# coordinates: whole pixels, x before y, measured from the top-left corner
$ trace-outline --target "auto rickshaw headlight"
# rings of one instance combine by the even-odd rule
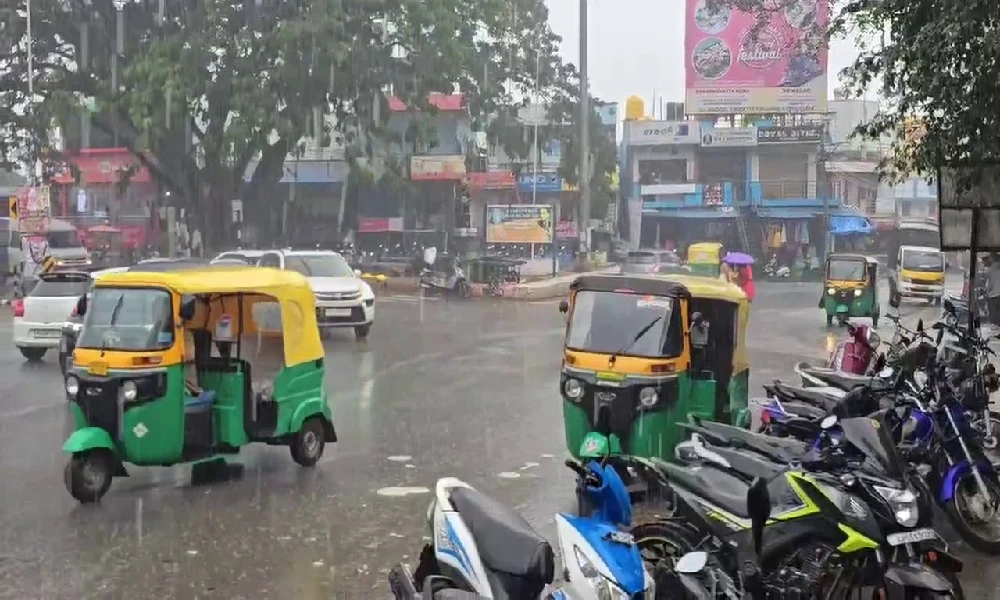
[[[854,292],[854,296],[856,297],[860,297],[862,294],[862,290],[860,289],[855,289]]]
[[[68,376],[65,381],[65,388],[68,395],[72,396],[76,396],[79,390],[79,382],[77,378],[73,376]]]
[[[564,391],[567,397],[571,399],[579,399],[583,394],[583,387],[578,380],[570,378],[566,380],[564,387]]]
[[[125,381],[122,386],[122,396],[125,401],[132,401],[136,399],[138,394],[137,386],[134,382],[130,381]]]
[[[835,295],[836,291],[833,287],[831,287],[827,289],[827,293],[832,296],[833,295]]]
[[[644,408],[649,408],[656,404],[658,398],[658,394],[655,388],[651,387],[645,387],[640,390],[639,397],[640,405]]]

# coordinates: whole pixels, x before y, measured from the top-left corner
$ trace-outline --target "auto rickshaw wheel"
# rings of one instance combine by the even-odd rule
[[[64,469],[64,482],[71,496],[83,504],[98,502],[107,492],[111,485],[115,470],[115,459],[107,449],[97,449],[75,455],[70,460]]]
[[[304,467],[312,467],[319,461],[323,454],[325,446],[325,427],[321,417],[311,417],[305,421],[290,446],[291,456],[296,463]]]

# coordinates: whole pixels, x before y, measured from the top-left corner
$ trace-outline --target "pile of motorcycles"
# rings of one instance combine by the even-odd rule
[[[388,576],[396,599],[582,598],[604,600],[787,598],[964,598],[958,574],[963,563],[950,552],[941,532],[983,553],[1000,555],[1000,480],[991,457],[1000,421],[989,409],[989,395],[1000,387],[1000,377],[989,360],[993,353],[977,327],[963,329],[956,318],[946,318],[926,332],[921,322],[911,331],[890,315],[896,330],[890,342],[852,325],[849,343],[866,344],[870,359],[860,374],[800,363],[795,367],[803,385],[767,384],[756,432],[691,416],[682,425],[691,437],[677,446],[673,462],[631,456],[593,457],[588,464],[566,461],[577,474],[578,515],[557,514],[561,588],[551,586],[558,570],[552,547],[518,515],[457,479],[440,479],[428,515],[432,540],[423,548],[415,571],[400,563]],[[632,524],[632,502],[620,475],[641,479],[665,503],[666,512],[640,524]],[[857,346],[836,351],[830,361],[861,371]],[[946,301],[945,312],[954,314],[956,308]]]

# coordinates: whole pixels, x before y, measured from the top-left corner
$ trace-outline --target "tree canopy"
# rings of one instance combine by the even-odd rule
[[[26,18],[23,5],[0,7],[0,164],[23,162],[29,135],[39,136],[44,146],[55,122],[66,125],[89,106],[94,127],[117,135],[120,145],[131,149],[152,170],[162,184],[189,207],[197,207],[206,231],[225,235],[231,198],[244,198],[246,213],[253,215],[255,197],[280,179],[285,157],[305,135],[344,143],[351,158],[364,156],[380,136],[388,135],[386,98],[391,92],[410,106],[430,110],[425,101],[431,91],[462,91],[473,115],[489,115],[515,103],[534,82],[536,54],[540,56],[540,81],[546,90],[555,87],[564,71],[556,50],[559,40],[548,27],[544,0],[399,0],[390,3],[367,0],[237,0],[230,2],[131,0],[120,4],[124,35],[118,48],[117,11],[113,0],[32,0],[35,110],[26,113],[28,93]],[[244,173],[255,164],[251,183],[244,185]],[[117,81],[112,82],[113,63],[117,63]],[[336,125],[327,130],[328,114]]]
[[[858,128],[856,134],[877,139],[887,134],[893,137],[893,155],[886,161],[884,173],[891,178],[914,173],[932,175],[942,166],[974,168],[1000,160],[1000,115],[993,105],[1000,94],[1000,78],[996,67],[1000,52],[1000,6],[985,0],[971,0],[944,4],[933,0],[818,0],[830,3],[832,13],[827,35],[852,39],[859,53],[857,59],[840,74],[843,85],[856,97],[863,97],[876,84],[884,94],[879,112]],[[800,0],[710,0],[712,4],[733,7],[757,15],[760,21]],[[911,133],[916,120],[920,135],[899,135],[908,125]]]

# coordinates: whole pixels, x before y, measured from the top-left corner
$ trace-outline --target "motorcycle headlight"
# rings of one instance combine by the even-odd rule
[[[125,381],[122,386],[122,396],[125,401],[132,401],[136,399],[137,395],[137,387],[134,382],[130,381]]]
[[[878,486],[873,486],[877,492],[890,506],[898,524],[904,527],[913,527],[918,523],[919,517],[919,512],[916,495],[909,489],[902,490]]]
[[[640,389],[639,398],[640,405],[645,408],[649,408],[656,404],[658,398],[658,394],[655,388],[648,387]]]
[[[832,296],[835,295],[836,291],[833,287],[831,287],[827,289],[827,293]]]
[[[852,495],[843,492],[831,486],[816,482],[816,484],[825,495],[827,495],[843,514],[849,517],[862,521],[868,518],[868,508],[860,501]]]
[[[564,384],[564,391],[567,397],[574,400],[579,399],[583,394],[583,387],[578,380],[570,378]]]
[[[862,294],[862,290],[860,289],[855,289],[854,292],[854,296],[856,297],[860,297]]]
[[[68,376],[65,381],[65,389],[67,393],[71,396],[76,396],[79,390],[79,382],[77,378],[73,376]]]
[[[622,590],[608,579],[601,575],[594,565],[590,562],[578,547],[574,546],[574,552],[577,563],[585,579],[589,585],[593,587],[597,600],[629,600],[629,596]]]

